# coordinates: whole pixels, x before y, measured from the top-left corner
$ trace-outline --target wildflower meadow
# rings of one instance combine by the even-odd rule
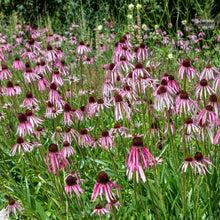
[[[30,8],[25,8],[25,3],[13,10],[6,3],[0,3],[2,8],[0,23],[0,220],[16,219],[41,220],[105,219],[138,220],[220,220],[220,54],[220,43],[219,14],[212,16],[213,11],[218,5],[205,5],[199,1],[185,4],[179,0],[174,7],[169,1],[133,1],[100,1],[100,9],[93,1],[68,1],[53,1],[62,4],[62,10],[58,11],[59,6],[48,14],[46,10],[52,10],[52,3],[40,7],[40,1],[29,1]]]

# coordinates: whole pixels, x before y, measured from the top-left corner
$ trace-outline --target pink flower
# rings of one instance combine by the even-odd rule
[[[39,79],[38,83],[38,87],[39,91],[45,90],[45,89],[50,87],[50,83],[44,78],[42,74],[39,74],[40,79]]]
[[[60,113],[61,115],[62,111],[61,109],[57,109],[56,111],[54,104],[49,101],[48,100],[47,105],[45,116],[47,118],[56,118]]]
[[[64,141],[63,143],[63,147],[61,151],[66,159],[66,157],[69,157],[73,155],[74,155],[75,151],[68,141]]]
[[[46,132],[46,130],[39,126],[38,126],[35,132],[35,134],[38,140],[40,140],[42,134],[43,135],[45,136],[46,134],[45,130]]]
[[[196,162],[198,166],[195,166],[195,175],[196,173],[196,169],[198,169],[199,174],[202,175],[202,171],[206,176],[206,172],[207,172],[211,174],[208,170],[206,166],[206,164],[208,164],[214,167],[215,167],[212,163],[209,158],[204,156],[201,152],[196,152],[194,156],[195,162],[195,164]]]
[[[78,144],[78,145],[82,147],[86,145],[87,143],[87,146],[91,147],[93,142],[93,141],[92,137],[91,137],[86,128],[82,128],[80,131],[79,135]]]
[[[182,171],[185,172],[186,172],[187,169],[189,165],[190,165],[192,169],[195,169],[195,166],[199,166],[195,163],[195,159],[190,155],[186,155],[188,156],[185,156],[184,161],[180,166],[180,169],[182,166]]]
[[[50,144],[49,149],[49,151],[47,155],[46,162],[50,173],[51,171],[51,166],[54,174],[54,175],[58,172],[59,174],[59,170],[64,168],[63,167],[65,166],[67,170],[67,164],[70,169],[70,165],[68,161],[58,149],[58,146],[55,144]],[[51,165],[50,166],[49,159],[51,163]]]
[[[32,111],[28,109],[25,111],[25,114],[27,118],[28,122],[29,120],[33,127],[34,126],[36,125],[37,126],[40,124],[42,124],[43,120],[40,119],[33,115]]]
[[[18,95],[22,94],[22,92],[18,82],[17,82],[14,84],[15,94]]]
[[[16,143],[10,151],[10,152],[13,157],[18,149],[18,153],[20,154],[21,152],[21,148],[23,148],[23,151],[26,152],[30,152],[32,149],[32,144],[24,141],[24,139],[20,136],[16,139]]]
[[[36,74],[32,68],[28,67],[26,67],[24,74],[25,83],[29,83],[36,80],[40,79],[40,76]]]
[[[173,99],[171,95],[168,91],[166,87],[162,85],[158,87],[158,90],[157,88],[155,92],[154,90],[155,101],[154,108],[158,111],[164,110],[166,108],[170,109],[168,108],[172,107],[173,103]]]
[[[13,212],[17,219],[17,215],[16,210],[18,210],[21,214],[23,210],[23,209],[22,205],[18,202],[13,199],[10,199],[8,204],[6,208],[7,212],[8,219],[9,217],[11,212],[13,211]]]
[[[216,145],[217,144],[220,137],[220,129],[219,129],[214,139],[214,140],[213,144]]]
[[[218,70],[214,67],[209,64],[207,64],[205,68],[203,70],[201,74],[200,79],[204,78],[208,80],[211,80],[215,78],[214,75],[214,73],[220,74]]]
[[[112,200],[111,202],[106,205],[106,207],[109,211],[110,209],[110,207],[114,206],[115,207],[117,211],[119,211],[119,207],[117,206],[121,206],[121,204],[115,200]]]
[[[192,81],[190,80],[194,78],[194,74],[196,74],[197,77],[200,77],[199,74],[200,73],[191,66],[191,61],[189,59],[185,59],[182,63],[179,70],[179,78],[184,79],[184,75],[186,74],[187,75],[187,79],[188,79],[190,83]]]
[[[96,205],[95,210],[90,214],[92,215],[96,213],[96,214],[100,216],[100,214],[104,214],[103,215],[111,213],[107,210],[108,209],[103,208],[101,204],[97,204],[99,205]]]
[[[5,95],[8,96],[14,96],[16,92],[14,88],[13,83],[12,81],[8,81],[7,83]]]
[[[136,84],[138,83],[140,77],[144,77],[147,76],[147,78],[152,78],[151,76],[143,66],[141,63],[137,63],[136,65],[135,63],[135,70],[133,70],[132,79],[133,79],[133,83]]]
[[[66,103],[63,108],[64,110],[64,124],[69,126],[73,124],[72,120],[71,119],[71,106],[70,105]]]
[[[196,97],[202,99],[207,97],[207,92],[210,96],[211,93],[215,93],[214,92],[208,84],[207,80],[206,79],[202,79],[199,84],[194,87],[193,89],[196,89],[196,94],[195,92]]]
[[[180,131],[182,131],[182,129],[186,130],[187,135],[188,134],[191,134],[193,131],[193,134],[196,133],[194,134],[198,133],[199,129],[197,125],[194,123],[192,118],[187,118],[185,122],[184,126],[182,126],[180,127]]]
[[[168,78],[167,84],[171,89],[172,87],[172,90],[176,93],[180,91],[179,88],[179,83],[177,82],[176,81],[173,75],[169,75]]]
[[[105,151],[106,147],[111,150],[114,146],[114,141],[113,141],[111,136],[110,136],[108,131],[106,129],[102,131],[102,138],[100,138],[100,143],[103,149],[104,149]]]
[[[0,80],[3,80],[1,81],[6,80],[9,78],[12,78],[13,77],[11,72],[6,65],[2,65],[0,71]]]
[[[196,107],[195,103],[192,101],[187,92],[183,91],[181,91],[177,96],[176,94],[176,98],[175,105],[177,114],[181,114],[183,110],[186,113],[194,112],[194,110]]]
[[[79,45],[76,50],[77,53],[82,55],[89,52],[88,48],[87,47],[82,40],[79,44]]]
[[[202,109],[199,113],[197,117],[197,123],[201,123],[202,127],[206,122],[208,122],[212,125],[214,125],[216,123],[220,123],[220,121],[216,113],[214,112],[213,111],[213,107],[211,105],[207,105],[205,109]]]
[[[122,108],[124,111],[125,115],[129,121],[130,119],[131,110],[128,104],[124,101],[122,96],[118,94],[116,95],[112,98],[113,100],[113,104],[115,107],[114,111],[115,121],[117,121],[121,119],[123,120]]]
[[[121,56],[119,61],[117,63],[115,67],[116,68],[120,71],[121,71],[121,69],[126,73],[130,72],[129,71],[129,66],[131,70],[132,69],[135,67],[131,64],[131,63],[127,61],[126,57],[122,56]]]
[[[115,200],[116,198],[112,190],[113,185],[116,189],[118,195],[118,189],[121,189],[122,191],[122,188],[111,181],[110,180],[108,174],[103,171],[102,171],[98,174],[97,181],[95,184],[91,198],[93,202],[95,201],[99,193],[100,195],[101,200],[103,200],[102,195],[104,191],[106,198],[106,200],[109,202],[111,202],[111,200]]]
[[[71,143],[72,141],[72,136],[76,141],[76,139],[79,135],[78,131],[77,131],[72,128],[67,127],[66,129],[65,127],[65,131],[63,139],[64,142],[67,141]]]
[[[148,58],[148,49],[146,48],[146,44],[142,42],[140,45],[140,46],[137,51],[137,56],[138,60],[143,62],[145,60]]]
[[[15,60],[12,66],[12,68],[14,68],[16,70],[23,70],[21,69],[25,68],[25,66],[23,62],[21,61],[19,57],[15,57]]]
[[[52,83],[54,83],[59,86],[62,86],[63,84],[63,80],[58,70],[56,69],[55,69],[52,76]]]
[[[209,103],[207,104],[213,106],[214,113],[215,112],[218,116],[220,109],[220,102],[219,104],[217,95],[213,94],[211,94],[209,98]]]
[[[156,168],[156,162],[154,158],[149,151],[144,145],[143,147],[143,141],[141,137],[134,137],[132,142],[132,146],[130,148],[128,153],[127,154],[125,162],[127,169],[126,175],[128,175],[128,180],[131,180],[133,175],[134,169],[136,172],[136,181],[139,182],[139,174],[144,183],[145,181],[146,183],[146,178],[144,172],[148,167],[150,165],[152,169],[153,164]]]
[[[85,191],[79,186],[78,182],[80,182],[80,180],[75,176],[77,175],[73,175],[69,174],[65,179],[66,186],[65,187],[65,191],[67,194],[70,193],[70,197],[72,198],[72,191],[76,194],[77,194],[78,197],[80,197],[80,192],[82,193]]]
[[[120,125],[119,123],[115,123],[114,127],[110,130],[110,135],[114,137],[115,136],[117,136],[118,137],[120,133],[122,135],[127,133],[129,129],[125,127]]]
[[[26,97],[21,106],[20,104],[21,109],[22,108],[26,108],[24,107],[31,108],[34,106],[38,106],[38,102],[40,102],[35,98],[34,98],[32,93],[28,91],[26,94]]]
[[[32,124],[31,124],[29,120],[28,122],[26,115],[21,113],[21,114],[18,115],[18,119],[19,123],[18,128],[16,134],[17,135],[23,136],[23,137],[27,135],[25,134],[33,134],[34,132],[34,128]]]

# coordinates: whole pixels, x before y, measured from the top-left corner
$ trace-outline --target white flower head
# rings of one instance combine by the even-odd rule
[[[132,15],[130,14],[128,14],[127,17],[128,19],[132,19]]]
[[[97,31],[98,29],[99,31],[103,29],[101,28],[104,26],[100,25],[97,27]]]
[[[129,10],[133,10],[134,6],[133,4],[129,4],[128,6]]]
[[[187,23],[187,21],[186,20],[182,20],[181,24],[182,23],[184,25],[188,24]]]
[[[142,29],[146,29],[147,27],[146,23],[145,25],[144,23],[142,26]]]
[[[159,29],[159,25],[155,25],[154,27],[155,29]]]
[[[169,55],[168,53],[168,58],[171,59],[173,59],[173,54],[171,52]]]
[[[137,4],[136,8],[137,6],[137,9],[141,9],[142,7],[142,5],[141,4]]]

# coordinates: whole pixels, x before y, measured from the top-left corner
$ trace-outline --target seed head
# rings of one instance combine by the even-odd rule
[[[109,178],[108,174],[103,171],[102,171],[98,174],[97,181],[97,182],[101,184],[105,184],[109,183]]]
[[[183,66],[187,68],[191,66],[191,63],[189,59],[185,59],[182,63]]]
[[[68,186],[72,186],[76,185],[77,181],[77,177],[69,176],[68,176],[65,181]]]
[[[184,157],[184,161],[188,162],[192,162],[193,161],[193,157],[190,155],[188,155]]]
[[[143,145],[143,141],[141,137],[134,137],[132,142],[132,146],[138,147],[142,147]]]
[[[49,148],[49,152],[55,153],[58,152],[58,146],[55,144],[50,144]]]

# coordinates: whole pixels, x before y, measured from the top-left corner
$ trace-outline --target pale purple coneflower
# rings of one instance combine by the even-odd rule
[[[63,106],[64,114],[64,124],[69,126],[73,124],[73,122],[71,118],[71,106],[67,103]]]
[[[28,58],[30,62],[32,59],[34,62],[35,58],[35,54],[29,49],[25,50],[25,51],[22,55],[23,60],[24,59]]]
[[[21,213],[22,213],[24,208],[23,208],[21,204],[13,199],[10,199],[8,204],[6,208],[7,214],[8,219],[9,217],[11,212],[13,212],[16,218],[17,218],[17,210]]]
[[[25,68],[25,66],[23,62],[21,61],[19,57],[15,57],[15,59],[13,63],[12,68],[16,70],[21,70]]]
[[[179,88],[179,84],[175,79],[173,75],[170,75],[168,76],[167,85],[172,88],[175,92],[176,93],[180,91]]]
[[[127,133],[129,129],[123,126],[118,123],[115,123],[113,128],[111,128],[110,132],[109,132],[111,136],[115,137],[116,136],[117,137],[121,135],[123,135]]]
[[[143,141],[141,137],[136,136],[136,137],[133,138],[132,145],[129,150],[126,157],[125,162],[127,168],[126,175],[128,175],[128,180],[131,180],[133,175],[134,171],[136,172],[136,178],[137,184],[139,181],[139,174],[143,182],[146,182],[146,177],[144,173],[144,170],[146,170],[150,164],[151,168],[154,166],[156,167],[156,162],[154,158],[151,154],[149,150],[144,146],[143,145]]]
[[[186,76],[189,81],[190,83],[192,78],[193,79],[194,78],[194,74],[198,77],[200,77],[199,72],[191,66],[191,61],[189,59],[185,59],[182,63],[179,70],[179,78],[184,79],[184,75],[186,74]]]
[[[214,139],[213,144],[216,145],[217,144],[220,137],[220,129],[219,129]]]
[[[102,86],[102,93],[105,100],[109,100],[112,96],[113,83],[112,82],[110,79],[111,78],[106,78],[105,81]]]
[[[170,123],[171,134],[174,135],[175,131],[175,126],[171,118],[169,119]],[[164,129],[164,134],[167,138],[167,132],[168,134],[169,130],[168,122],[166,121]]]
[[[201,152],[196,152],[194,156],[195,162],[195,164],[196,162],[198,166],[195,166],[195,173],[196,175],[196,170],[197,168],[199,173],[201,176],[203,172],[206,176],[206,172],[207,173],[211,174],[211,172],[207,169],[206,164],[210,165],[214,167],[215,167],[208,157],[204,156]]]
[[[48,100],[47,105],[45,116],[47,118],[53,118],[53,119],[57,117],[58,115],[62,113],[62,109],[55,109],[55,105],[51,102],[49,101]]]
[[[200,79],[203,79],[204,78],[208,80],[211,80],[215,78],[214,76],[214,72],[216,74],[220,74],[220,72],[214,67],[209,64],[207,64],[205,68],[203,70],[201,74]]]
[[[61,151],[63,153],[64,157],[69,157],[73,155],[74,155],[75,151],[68,141],[64,141],[63,143],[63,147]]]
[[[102,132],[102,137],[100,138],[100,142],[101,146],[104,150],[109,149],[111,150],[114,146],[114,142],[112,138],[109,134],[109,133],[105,128]]]
[[[110,180],[108,174],[103,171],[99,172],[96,183],[95,184],[91,198],[93,202],[95,201],[99,193],[100,195],[100,199],[103,200],[102,194],[105,193],[106,199],[109,202],[111,202],[111,200],[115,200],[116,198],[112,190],[113,185],[114,186],[117,192],[118,197],[119,196],[118,189],[122,190],[122,188],[116,184],[111,181]]]
[[[63,84],[63,80],[61,76],[59,71],[56,69],[53,71],[52,79],[52,83],[54,83],[58,86],[62,86]]]
[[[6,80],[9,78],[12,78],[13,77],[11,72],[8,68],[7,65],[1,65],[0,76],[0,80],[3,80],[1,81]]]
[[[193,102],[186,91],[180,91],[180,92],[177,96],[176,94],[175,101],[175,106],[177,114],[181,114],[183,110],[186,113],[190,113],[194,112],[194,111],[196,107],[195,103]]]
[[[40,126],[38,126],[35,132],[35,134],[38,140],[40,140],[41,136],[41,135],[46,136],[46,130],[44,129]]]
[[[194,122],[192,118],[187,118],[183,127],[182,125],[179,130],[182,131],[182,129],[187,130],[185,131],[189,134],[194,133],[192,134],[197,134],[199,132],[199,128]]]
[[[109,211],[111,207],[114,206],[118,212],[119,210],[119,206],[121,206],[121,204],[115,200],[112,200],[111,202],[106,205],[106,207]]]
[[[58,140],[62,140],[64,135],[63,136],[62,128],[59,126],[58,125],[55,129],[55,131],[52,135],[51,138],[52,142],[56,142]]]
[[[140,45],[140,46],[137,51],[137,56],[138,60],[143,62],[145,60],[148,58],[148,48],[147,50],[146,45],[143,41]]]
[[[54,175],[57,173],[59,173],[59,170],[64,168],[64,166],[67,170],[67,164],[70,169],[70,165],[67,159],[63,156],[62,152],[60,152],[57,145],[55,144],[50,144],[49,149],[49,151],[46,158],[46,162],[50,173],[53,171]],[[50,164],[51,162],[51,166]],[[52,167],[52,171],[51,170]]]
[[[43,120],[40,119],[35,116],[31,110],[27,109],[25,112],[25,114],[27,118],[28,122],[29,120],[33,127],[34,126],[36,125],[37,126],[43,123]]]
[[[190,155],[188,155],[184,157],[184,162],[180,165],[179,169],[180,168],[182,167],[182,171],[185,173],[189,165],[192,169],[193,171],[195,168],[195,166],[198,166],[195,161],[195,159]]]
[[[115,121],[117,121],[121,119],[123,120],[123,115],[122,111],[124,111],[124,113],[127,119],[130,120],[131,109],[130,108],[127,102],[125,102],[122,96],[118,94],[117,94],[113,97],[112,98],[114,107],[115,105],[114,111]]]
[[[17,150],[19,154],[20,154],[23,149],[24,152],[28,152],[32,151],[32,144],[28,142],[24,141],[24,139],[20,136],[16,139],[16,143],[10,151],[11,155],[14,156]]]
[[[86,128],[82,128],[79,133],[78,140],[78,145],[82,147],[86,146],[86,145],[90,147],[92,146],[93,140],[90,134],[88,134],[88,132]]]
[[[35,73],[33,69],[29,67],[26,67],[24,73],[24,75],[25,83],[29,83],[36,80],[40,79],[40,76],[39,75]]]
[[[209,122],[210,125],[214,125],[215,123],[220,124],[220,121],[217,114],[213,111],[213,107],[210,105],[206,105],[206,108],[201,110],[198,115],[197,118],[197,123],[201,123],[203,127],[203,124],[204,126],[206,122]]]
[[[26,94],[26,97],[23,102],[20,106],[22,108],[26,108],[24,107],[31,108],[34,106],[32,105],[37,106],[38,106],[38,102],[39,102],[33,95],[29,90]]]
[[[78,182],[80,182],[80,181],[77,177],[72,175],[68,175],[65,179],[66,186],[65,187],[65,191],[67,194],[70,193],[70,197],[72,198],[72,192],[74,192],[79,198],[80,196],[80,192],[82,193],[85,191],[79,186]]]
[[[200,83],[193,88],[194,89],[196,89],[196,94],[195,92],[196,97],[202,99],[207,97],[207,92],[210,96],[211,93],[215,93],[214,92],[208,84],[208,81],[205,79],[201,79]]]
[[[152,78],[150,74],[148,72],[143,66],[141,63],[136,63],[135,65],[135,69],[133,71],[132,75],[133,83],[136,84],[138,83],[140,77],[148,76],[146,77],[151,78]]]
[[[12,81],[8,81],[6,87],[5,95],[8,96],[14,96],[15,95],[15,91],[14,86]]]
[[[48,74],[47,73],[47,72],[50,73],[52,72],[52,68],[47,64],[49,63],[47,63],[43,60],[41,60],[40,63],[40,65],[38,73],[44,75]]]
[[[83,43],[85,42],[81,41],[78,46],[76,50],[77,53],[81,55],[82,55],[89,52],[87,46]]]
[[[26,115],[21,113],[21,114],[18,115],[18,119],[19,123],[18,128],[16,134],[17,135],[19,135],[23,137],[27,135],[25,134],[29,134],[29,135],[34,133],[34,128],[32,124],[31,124],[29,120],[28,122]]]
[[[99,205],[96,205],[95,209],[91,214],[91,215],[96,214],[100,216],[101,214],[106,215],[104,214],[109,214],[110,213],[109,210],[108,210],[104,208],[103,207],[101,204],[97,204]]]
[[[215,78],[213,82],[213,87],[216,92],[218,91],[216,90],[220,90],[220,74],[218,74]]]
[[[31,50],[35,53],[34,54],[38,55],[39,53],[40,51],[41,53],[41,47],[39,42],[38,42],[33,38],[28,38],[30,39],[26,39],[26,42],[25,47],[29,49],[33,49]]]
[[[90,118],[94,116],[96,112],[96,107],[95,109],[96,103],[96,101],[94,96],[90,96],[89,99],[89,101],[86,107],[88,116]]]
[[[162,85],[160,85],[156,90],[155,92],[154,90],[155,101],[154,108],[158,111],[164,110],[165,108],[170,109],[168,108],[172,107],[173,103],[173,98],[169,92],[168,91],[166,87]]]
[[[41,91],[45,90],[45,89],[50,87],[50,83],[44,78],[42,74],[39,74],[40,79],[39,79],[38,83],[38,87],[39,91]]]
[[[75,130],[75,129],[68,127],[67,128],[66,126],[65,131],[63,138],[63,142],[68,141],[70,144],[72,142],[72,138],[74,138],[76,140],[79,135],[78,131]]]
[[[217,95],[213,94],[211,94],[209,98],[209,102],[208,105],[211,105],[213,108],[214,112],[218,115],[219,115],[220,109],[220,102],[219,104]]]
[[[23,94],[22,93],[22,92],[18,82],[15,82],[14,87],[16,96],[17,95]]]
[[[122,56],[121,56],[115,67],[116,68],[120,71],[122,71],[122,70],[126,73],[130,72],[129,71],[129,69],[133,69],[134,67],[131,63],[127,61],[126,57]]]
[[[56,52],[51,45],[48,45],[46,51],[44,53],[45,58],[47,62],[50,62],[55,61],[55,60],[57,56],[56,54],[58,54]]]

